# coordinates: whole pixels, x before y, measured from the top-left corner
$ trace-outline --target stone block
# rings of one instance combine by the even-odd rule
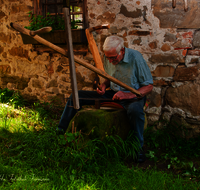
[[[179,108],[185,111],[190,113],[194,116],[196,116],[200,115],[200,108],[199,104],[200,100],[200,90],[199,92],[200,87],[199,84],[191,83],[193,82],[189,82],[187,83],[182,85],[175,88],[173,87],[169,87],[166,91],[165,100],[167,105],[171,106],[173,108]]]
[[[26,50],[21,47],[13,47],[9,50],[8,50],[10,54],[10,55],[15,56],[24,57],[22,58],[27,58],[28,60],[28,50]]]
[[[3,53],[4,49],[5,48],[0,46],[0,54]]]
[[[3,74],[11,74],[11,69],[10,65],[0,65],[0,73]]]
[[[152,49],[156,49],[157,47],[157,42],[151,42],[150,44],[149,42],[149,47]]]
[[[129,35],[143,36],[146,36],[151,34],[150,31],[145,31],[135,30],[131,30],[133,31],[129,31],[128,34]]]
[[[161,50],[165,52],[170,50],[171,48],[168,44],[164,44],[161,48]]]
[[[101,15],[97,17],[97,20],[101,20],[102,22],[103,23],[107,23],[105,22],[109,23],[113,23],[114,22],[116,17],[115,13],[112,13],[108,11],[106,12]]]
[[[32,85],[35,89],[36,88],[42,89],[44,85],[44,82],[41,81],[37,79],[33,79],[32,81]]]
[[[193,46],[197,48],[200,47],[200,31],[196,31],[194,34],[193,39]]]
[[[171,42],[176,42],[176,36],[175,35],[170,33],[166,33],[164,37],[165,37],[164,40],[164,42],[168,42],[166,41]]]
[[[126,17],[133,18],[138,18],[144,15],[143,14],[143,13],[141,9],[136,9],[136,11],[128,11],[125,5],[122,4],[120,9],[120,13],[118,14],[122,14]]]
[[[52,79],[54,80],[49,81],[46,86],[46,88],[54,87],[58,87],[58,84],[56,79]]]
[[[162,79],[158,80],[153,80],[153,85],[156,86],[167,86],[171,84],[171,82],[170,81],[166,81]]]
[[[0,11],[0,19],[1,19],[7,15],[3,12],[1,11]]]
[[[177,68],[175,71],[174,76],[174,81],[180,81],[178,82],[185,81],[191,81],[195,80],[198,75],[198,68],[196,67],[179,67],[181,68]]]
[[[200,56],[200,50],[188,50],[188,54],[187,52],[188,55]]]
[[[167,54],[169,55],[163,54],[152,54],[150,58],[149,57],[149,61],[151,61],[153,63],[185,63],[184,59],[179,56],[179,55],[173,53],[171,54]]]
[[[170,66],[165,66],[159,65],[161,66],[157,66],[155,70],[152,72],[152,76],[155,77],[172,77],[174,75],[174,71],[175,71],[174,67]]]
[[[176,114],[172,115],[170,122],[172,126],[171,127],[170,131],[175,135],[185,138],[194,138],[199,137],[200,133],[200,125],[199,121],[198,124],[194,123],[190,123],[186,122],[189,120],[183,118]]]
[[[67,132],[72,132],[72,122],[74,122],[74,129],[75,127],[77,132],[81,130],[81,134],[88,139],[96,139],[94,138],[102,139],[106,137],[108,135],[117,135],[123,139],[124,140],[126,139],[128,134],[130,130],[130,124],[129,124],[127,115],[125,110],[121,109],[109,109],[105,110],[99,109],[85,108],[77,113],[73,119],[71,121],[68,127]],[[147,120],[145,118],[145,129],[147,124]]]

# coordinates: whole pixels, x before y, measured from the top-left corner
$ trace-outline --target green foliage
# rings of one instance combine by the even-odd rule
[[[188,139],[186,135],[186,137],[182,136],[183,130],[185,134],[186,133],[184,130],[184,126],[175,125],[171,125],[170,123],[166,121],[162,121],[161,123],[162,129],[156,130],[155,130],[154,126],[148,127],[144,134],[147,145],[149,149],[150,149],[146,155],[149,159],[154,161],[158,163],[159,162],[167,162],[167,168],[173,170],[177,170],[182,171],[182,175],[185,176],[185,172],[187,175],[194,176],[200,176],[200,169],[196,167],[198,166],[198,161],[196,161],[200,156],[200,137],[198,138],[192,138]],[[195,165],[193,161],[191,161],[191,159],[195,161]]]
[[[103,141],[96,139],[85,143],[80,132],[73,133],[67,133],[63,136],[57,136],[55,131],[58,121],[52,114],[53,106],[47,103],[36,102],[32,106],[26,107],[18,107],[18,109],[14,109],[13,106],[3,106],[0,110],[0,178],[0,189],[55,189],[88,190],[107,189],[111,190],[126,189],[198,189],[199,185],[196,181],[186,180],[185,179],[152,169],[143,170],[133,166],[129,168],[124,165],[124,160],[128,157],[134,157],[135,153],[138,149],[138,143],[131,134],[125,142],[117,136],[107,136]],[[198,171],[194,163],[183,163],[178,156],[165,155],[166,159],[171,159],[171,166],[178,163],[184,165],[186,169],[182,176],[193,175],[192,171]],[[6,96],[12,97],[11,92],[7,89],[3,89],[1,95],[3,102],[10,102],[10,100],[5,101]],[[153,158],[156,154],[156,150],[148,153]],[[156,137],[152,134],[152,138],[156,140]],[[161,143],[164,148],[166,143]],[[159,141],[157,147],[160,148]]]
[[[7,88],[3,89],[0,89],[0,102],[3,103],[7,103],[13,105],[14,105],[15,109],[16,108],[19,106],[24,106],[25,104],[25,102],[21,95],[20,96],[19,92],[15,92],[14,90],[10,90]]]
[[[54,16],[51,16],[50,13],[47,13],[46,17],[44,17],[41,15],[34,15],[31,11],[27,14],[29,14],[30,20],[29,18],[30,24],[29,26],[25,26],[25,28],[34,31],[40,29],[40,28],[49,26],[52,27],[52,31],[57,30],[65,30],[65,22],[62,16],[58,15]],[[71,29],[76,29],[79,27],[75,24],[80,22],[80,20],[74,20],[76,21],[71,20]]]

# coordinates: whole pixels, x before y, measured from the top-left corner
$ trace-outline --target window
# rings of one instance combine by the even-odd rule
[[[88,28],[87,4],[87,0],[70,0],[70,8],[71,22],[75,27],[76,28],[81,29]],[[45,16],[49,13],[53,16],[63,16],[62,10],[63,6],[63,0],[34,0],[34,14],[39,15],[39,14]]]

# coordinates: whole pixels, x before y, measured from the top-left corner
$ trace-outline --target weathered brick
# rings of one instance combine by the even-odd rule
[[[184,85],[182,85],[176,88],[170,87],[167,89],[165,98],[167,105],[168,105],[174,108],[179,108],[189,112],[193,115],[195,116],[199,116],[200,114],[200,108],[199,104],[200,100],[200,96],[199,85],[192,82],[189,82]]]
[[[17,5],[12,5],[11,8],[11,12],[9,13],[14,14],[16,14],[20,12],[27,12],[32,11],[33,7],[25,5],[21,5],[15,6]]]
[[[95,18],[95,14],[94,13],[90,13],[89,17],[90,15],[90,18],[94,19]]]
[[[1,11],[0,11],[0,19],[1,19],[7,15],[3,12]]]
[[[183,62],[184,64],[184,59],[182,59],[179,55],[172,53],[174,54],[167,54],[169,55],[163,54],[165,55],[161,54],[153,54],[149,60],[150,61],[153,63],[181,63]]]
[[[5,52],[3,52],[2,55],[3,58],[7,58],[7,53]]]
[[[119,31],[116,26],[114,26],[110,27],[110,29],[108,31],[113,34],[117,34]]]
[[[182,51],[182,55],[185,57],[187,54],[187,49],[185,49]]]
[[[46,88],[54,87],[58,87],[58,85],[57,80],[54,79],[52,80],[51,81],[47,83]]]
[[[200,50],[188,50],[187,54],[190,55],[200,56]]]
[[[161,66],[157,66],[155,70],[152,72],[152,76],[157,77],[172,77],[174,75],[174,71],[175,71],[174,67],[170,66],[163,66],[159,65]]]
[[[187,81],[191,81],[195,80],[198,75],[198,69],[195,65],[195,67],[181,67],[176,69],[175,72],[174,77],[174,81],[180,81],[178,82]]]
[[[21,47],[12,47],[12,49],[8,50],[10,54],[10,55],[15,56],[23,57],[28,59],[28,50],[26,50]]]
[[[130,31],[129,30],[128,35],[133,35],[142,36],[146,36],[151,34],[150,31],[143,31],[135,30],[131,30],[133,31]]]
[[[158,92],[152,91],[150,95],[151,96],[147,98],[149,98],[151,103],[150,104],[151,107],[160,107],[162,102],[161,94],[156,93]]]
[[[33,79],[32,81],[32,85],[35,89],[36,88],[42,89],[44,86],[44,82],[41,81],[37,79]]]
[[[103,23],[108,22],[109,23],[113,23],[114,22],[116,17],[115,13],[113,13],[106,11],[108,12],[106,12],[101,15],[97,17],[97,20],[101,20],[102,22]]]
[[[175,35],[170,33],[166,33],[164,37],[165,37],[164,40],[164,42],[168,42],[166,41],[171,42],[175,42],[176,40],[176,36]]]
[[[5,48],[0,46],[0,54],[3,53],[4,49]]]
[[[136,11],[128,11],[126,7],[122,4],[120,9],[120,13],[118,14],[122,14],[126,17],[134,18],[138,18],[142,16],[143,16],[142,10],[140,9],[136,9]]]
[[[186,32],[182,34],[182,37],[185,38],[193,38],[193,31],[188,31],[190,32]]]
[[[161,48],[161,50],[165,52],[170,50],[171,48],[168,44],[164,44]]]
[[[140,45],[140,44],[142,41],[140,36],[138,39],[133,40],[133,44],[135,44]]]
[[[6,35],[5,33],[1,32],[0,35],[0,41],[4,42],[5,43],[11,43],[11,35]]]
[[[136,4],[139,5],[140,5],[140,1],[136,1]]]
[[[157,42],[151,42],[150,44],[149,42],[149,47],[152,49],[156,49],[157,47]]]
[[[3,74],[11,74],[11,69],[10,65],[0,65],[0,73]]]
[[[171,84],[171,82],[170,81],[166,81],[162,79],[158,80],[154,80],[153,83],[154,86],[167,86]]]
[[[3,85],[7,85],[9,83],[15,84],[17,89],[22,90],[23,90],[27,87],[30,80],[30,78],[26,78],[22,77],[21,78],[17,76],[10,76],[5,74],[2,78],[1,76],[1,81]]]
[[[193,41],[193,46],[196,47],[200,47],[200,31],[196,31],[194,34]]]

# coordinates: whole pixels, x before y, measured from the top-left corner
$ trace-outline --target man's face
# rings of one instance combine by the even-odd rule
[[[106,57],[109,61],[111,63],[114,65],[116,65],[123,59],[124,55],[124,51],[123,50],[125,49],[121,49],[119,53],[120,54],[117,54],[116,49],[117,48],[114,48],[108,51],[104,51],[104,53]]]

